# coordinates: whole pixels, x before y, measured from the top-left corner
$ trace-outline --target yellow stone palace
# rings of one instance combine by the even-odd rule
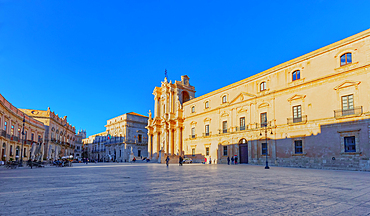
[[[195,97],[195,88],[189,84],[189,77],[183,76],[181,82],[177,81],[173,84],[165,79],[161,86],[154,89],[155,103],[154,117],[149,119],[148,126],[149,145],[148,151],[153,160],[163,161],[165,155],[183,155],[191,158],[196,162],[227,163],[227,158],[238,158],[238,163],[263,164],[268,160],[269,164],[281,166],[365,170],[370,170],[370,54],[370,29],[299,57],[237,82],[199,97]]]

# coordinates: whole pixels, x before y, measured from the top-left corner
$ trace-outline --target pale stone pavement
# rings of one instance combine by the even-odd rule
[[[51,167],[34,169],[29,168],[10,170],[0,167],[0,215],[135,215],[347,215],[370,215],[370,172],[340,171],[274,167],[266,171],[263,166],[243,165],[203,165],[199,164],[179,166],[171,163],[169,168],[162,164],[129,164],[101,163],[99,164],[74,164],[74,167],[62,168]]]

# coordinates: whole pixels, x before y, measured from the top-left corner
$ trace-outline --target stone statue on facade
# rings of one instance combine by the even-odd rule
[[[149,113],[149,120],[153,119],[152,118],[152,114],[150,109],[148,115]]]

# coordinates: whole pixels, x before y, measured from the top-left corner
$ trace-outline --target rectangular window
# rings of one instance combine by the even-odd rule
[[[223,121],[222,126],[223,133],[227,133],[227,121]]]
[[[31,136],[31,141],[34,141],[34,133],[32,133]]]
[[[295,154],[301,154],[303,153],[302,140],[296,140],[294,141],[295,149]]]
[[[223,146],[223,155],[226,156],[228,155],[228,151],[227,146]]]
[[[24,150],[24,154],[23,152],[24,157],[27,157],[27,153],[26,155],[27,152],[25,147]]]
[[[21,139],[21,130],[22,129],[18,128],[18,138]]]
[[[262,143],[262,155],[266,155],[268,153],[267,144],[268,143]]]
[[[10,147],[10,156],[13,156],[13,149],[11,144]]]
[[[192,148],[192,156],[195,156],[195,148]]]
[[[205,136],[209,136],[209,125],[205,125]]]
[[[209,108],[209,104],[208,100],[205,104],[205,107],[206,109]]]
[[[351,95],[342,96],[342,111],[343,115],[350,115],[354,114],[354,107],[353,94]]]
[[[192,106],[191,108],[191,112],[194,113],[195,111],[195,106]]]
[[[302,122],[301,107],[301,105],[297,105],[299,106],[293,106],[293,123]]]
[[[27,136],[27,131],[24,131],[24,138],[26,141],[28,137]]]
[[[261,127],[267,127],[267,113],[265,112],[266,113],[261,113],[260,116]]]
[[[140,133],[138,136],[138,142],[141,143],[142,141],[142,135]]]
[[[348,137],[344,137],[345,152],[356,152],[355,140],[355,136],[352,136]]]
[[[209,156],[209,147],[206,147],[206,156]]]
[[[195,138],[195,128],[194,126],[191,130],[191,134],[192,138]]]
[[[7,131],[7,122],[5,120],[4,125],[4,131],[8,132]]]
[[[245,117],[241,117],[240,120],[240,130],[245,130]]]
[[[14,136],[14,125],[11,125],[11,135]]]

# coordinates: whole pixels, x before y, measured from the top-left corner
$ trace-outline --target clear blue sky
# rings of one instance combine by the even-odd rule
[[[152,91],[164,78],[164,69],[168,70],[169,80],[179,80],[181,75],[188,75],[199,96],[245,78],[279,64],[370,28],[370,1],[190,1],[111,1],[73,0],[53,1],[0,0],[0,93],[16,107],[45,110],[49,107],[61,116],[68,115],[68,121],[78,129],[86,129],[89,135],[104,131],[106,120],[131,111],[146,115],[149,109],[153,110],[154,106]]]

